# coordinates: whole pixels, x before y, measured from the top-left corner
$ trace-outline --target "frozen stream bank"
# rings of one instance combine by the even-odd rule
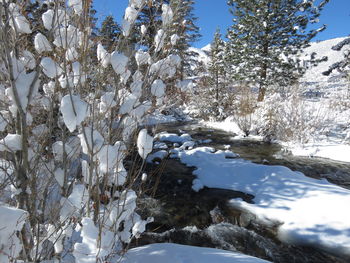
[[[279,252],[289,254],[297,247],[310,256],[304,255],[309,261],[302,261],[302,257],[292,262],[322,262],[324,255],[312,259],[311,255],[326,253],[330,257],[334,255],[344,258],[348,257],[350,240],[350,214],[345,208],[350,200],[350,193],[347,189],[337,186],[326,181],[311,178],[282,166],[262,165],[238,158],[230,150],[237,153],[234,148],[240,143],[250,145],[253,151],[257,151],[258,142],[235,142],[231,135],[225,134],[216,134],[216,131],[191,126],[173,128],[167,127],[168,132],[191,132],[190,136],[165,133],[158,135],[160,141],[166,142],[167,150],[164,143],[161,151],[168,153],[174,158],[178,158],[189,167],[195,167],[193,171],[194,177],[189,173],[186,177],[187,181],[179,175],[171,177],[167,176],[167,166],[163,166],[165,184],[171,197],[163,197],[163,201],[173,200],[173,211],[169,212],[174,217],[180,217],[183,223],[174,227],[183,227],[186,223],[198,226],[200,230],[193,231],[207,236],[214,233],[213,228],[206,219],[201,222],[186,222],[186,212],[177,212],[176,205],[186,211],[186,199],[191,207],[187,207],[188,218],[193,218],[191,214],[198,212],[204,214],[211,208],[211,212],[208,216],[215,222],[215,202],[202,211],[194,205],[195,197],[201,196],[197,200],[205,199],[203,195],[221,196],[210,194],[211,189],[233,191],[241,194],[235,196],[223,195],[221,200],[217,200],[220,209],[229,207],[253,218],[239,222],[242,231],[248,230],[261,235],[265,235],[263,228],[257,231],[256,222],[269,228],[268,235],[271,235],[271,242],[278,243],[272,235],[275,228],[278,240],[284,241]],[[321,170],[315,172],[309,167],[313,177],[320,177],[330,173],[335,169],[341,173],[345,184],[348,171],[346,164],[338,163],[325,166],[324,174]],[[274,145],[270,146],[265,145],[272,148],[268,150],[262,147],[266,152],[254,157],[256,162],[263,161],[270,164],[276,164],[277,160],[284,162],[292,161],[273,157],[278,151],[278,146]],[[237,224],[237,220],[233,220],[234,215],[226,215],[220,222],[222,234],[223,223]],[[266,252],[254,255],[277,262],[284,262]],[[332,262],[347,262],[340,259],[328,259]],[[163,155],[156,154],[154,160],[159,161]],[[168,238],[174,241],[175,237],[168,237],[176,234],[167,232]],[[325,252],[305,248],[309,247],[320,248]],[[311,160],[311,168],[314,164],[315,160]],[[202,207],[199,200],[197,206]],[[244,157],[243,150],[239,153]],[[162,239],[158,236],[158,243]],[[211,146],[220,146],[215,149]],[[215,150],[221,147],[224,150]],[[187,187],[187,191],[181,190]],[[260,255],[266,253],[265,257]]]

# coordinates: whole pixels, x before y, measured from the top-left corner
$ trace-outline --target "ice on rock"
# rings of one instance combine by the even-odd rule
[[[162,7],[162,17],[163,25],[168,25],[172,22],[173,16],[173,12],[170,6],[166,4],[163,4]]]
[[[155,80],[151,86],[151,91],[152,95],[153,95],[159,98],[160,97],[164,96],[165,92],[165,89],[166,87],[163,81],[159,79]]]
[[[42,34],[41,33],[37,33],[34,39],[34,45],[36,50],[39,54],[44,52],[48,52],[52,51],[51,45],[50,44],[46,37]]]
[[[106,69],[111,62],[111,54],[108,53],[102,45],[102,44],[99,43],[97,47],[97,56],[98,60],[102,65]]]
[[[51,58],[47,57],[42,58],[42,59],[40,64],[43,69],[44,74],[48,77],[50,78],[54,78],[59,76],[62,72],[62,68],[54,61]]]
[[[7,151],[14,152],[22,150],[22,136],[17,134],[6,134],[8,135],[4,138],[0,140],[0,151]]]
[[[161,50],[163,48],[166,36],[166,34],[164,30],[163,29],[159,29],[157,32],[156,37],[155,35],[154,43],[156,48],[155,51],[157,52]]]
[[[80,96],[76,95],[67,95],[62,98],[61,103],[60,110],[63,116],[63,120],[70,132],[72,132],[76,129],[77,125],[81,125],[82,120],[83,122],[88,113],[88,104],[84,101],[80,99]]]
[[[0,203],[0,245],[1,249],[0,258],[0,262],[5,263],[13,262],[13,259],[16,259],[19,255],[22,249],[22,243],[17,236],[17,232],[22,230],[22,228],[28,216],[27,212],[23,210],[12,207],[5,206]]]
[[[138,152],[140,156],[144,159],[146,159],[147,155],[152,151],[153,145],[153,137],[149,135],[148,134],[146,129],[142,129],[139,133],[137,141]]]
[[[138,50],[135,55],[135,58],[138,66],[141,66],[147,64],[151,64],[151,57],[148,52],[142,51],[143,50]]]
[[[114,70],[117,74],[121,74],[125,72],[127,68],[128,61],[128,57],[122,54],[117,52],[118,51],[114,51],[111,55],[111,63]]]

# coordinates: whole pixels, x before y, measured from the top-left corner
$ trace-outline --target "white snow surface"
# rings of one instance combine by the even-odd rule
[[[21,140],[22,142],[22,136],[17,134],[7,134],[6,137],[0,140],[0,151],[7,151],[14,152],[22,150],[22,145]]]
[[[149,135],[148,134],[146,129],[142,129],[139,133],[137,141],[138,152],[140,156],[144,159],[146,159],[147,155],[152,151],[153,145],[153,137]]]
[[[65,124],[70,131],[71,132],[73,132],[76,128],[83,121],[88,114],[88,104],[84,101],[80,99],[80,96],[76,95],[66,95],[62,98],[61,103],[60,110],[63,116],[63,119]]]
[[[37,33],[34,39],[34,43],[35,47],[36,50],[39,54],[43,52],[48,52],[52,51],[52,48],[49,42],[46,37],[42,34],[41,33]]]
[[[254,195],[254,204],[248,204],[241,200],[232,200],[231,204],[242,209],[247,210],[255,214],[262,220],[266,222],[276,221],[281,223],[278,229],[278,235],[281,240],[294,244],[300,244],[320,247],[333,253],[339,254],[350,255],[350,210],[344,209],[350,202],[350,191],[323,180],[312,179],[299,172],[294,172],[284,166],[269,166],[257,164],[241,159],[225,159],[226,154],[222,151],[215,152],[215,149],[208,147],[201,147],[186,151],[178,151],[177,156],[185,165],[198,167],[193,173],[198,177],[193,183],[194,190],[198,191],[203,187],[227,189],[244,192]]]
[[[22,243],[17,236],[16,232],[21,230],[28,216],[27,212],[23,210],[5,206],[0,203],[0,245],[1,249],[0,258],[0,262],[5,263],[13,262],[12,259],[18,257],[22,247]]]
[[[187,141],[191,141],[192,139],[190,135],[188,134],[176,135],[178,134],[173,133],[161,132],[155,136],[155,139],[157,139],[164,142],[165,141],[175,143],[183,143]]]
[[[350,162],[350,145],[341,142],[337,143],[333,142],[319,142],[315,143],[311,143],[302,145],[292,144],[284,144],[288,147],[286,148],[291,151],[293,155],[298,156],[318,157],[330,159],[343,162]]]
[[[177,244],[168,243],[156,244],[158,243],[131,249],[123,256],[121,263],[192,263],[196,262],[205,263],[212,263],[216,262],[225,263],[267,263],[268,261],[245,255],[240,253],[227,251],[218,249],[199,247],[181,245]]]

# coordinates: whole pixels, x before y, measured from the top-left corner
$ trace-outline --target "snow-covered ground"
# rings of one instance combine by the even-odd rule
[[[268,261],[238,253],[222,250],[210,248],[197,247],[166,243],[160,244],[153,244],[129,250],[124,257],[121,262],[126,263],[193,263],[197,262],[204,263],[212,263],[216,262],[225,263],[267,263]]]
[[[339,51],[332,50],[333,47],[345,38],[337,38],[319,42],[313,42],[309,47],[304,50],[303,56],[308,57],[315,52],[317,53],[317,58],[328,57],[327,61],[322,62],[315,66],[308,68],[304,76],[300,81],[299,94],[299,101],[300,105],[292,105],[287,97],[285,102],[278,101],[279,112],[286,112],[285,119],[295,111],[299,110],[303,116],[299,117],[298,121],[303,122],[309,131],[302,130],[299,132],[307,135],[307,140],[299,140],[292,138],[285,140],[279,141],[284,147],[294,155],[327,158],[339,161],[350,162],[350,118],[349,120],[350,109],[349,88],[349,82],[342,73],[335,71],[328,76],[321,74],[328,70],[331,65],[341,60],[346,49]],[[212,128],[219,129],[239,135],[235,138],[241,138],[244,134],[240,129],[232,116],[221,122],[203,122],[203,125]],[[261,104],[253,115],[253,126],[258,126],[263,124],[259,110],[267,105]],[[200,61],[208,61],[203,58],[205,54],[203,51],[200,56]],[[293,125],[292,120],[290,125]],[[259,138],[255,136],[254,139]]]
[[[210,147],[190,148],[186,150],[181,146],[170,151],[172,157],[178,157],[185,165],[197,167],[194,173],[197,177],[193,182],[193,190],[198,191],[204,187],[226,189],[244,192],[254,196],[253,204],[249,204],[240,199],[234,199],[230,201],[231,206],[254,213],[261,220],[267,224],[279,225],[278,230],[278,237],[283,241],[288,243],[314,246],[336,254],[350,256],[350,211],[346,208],[350,202],[350,191],[330,183],[325,180],[319,180],[307,177],[299,172],[292,171],[288,168],[283,166],[270,166],[257,164],[241,159],[227,159],[229,152],[225,151],[217,151]],[[176,135],[171,134],[172,142]],[[164,132],[162,137],[166,138]]]

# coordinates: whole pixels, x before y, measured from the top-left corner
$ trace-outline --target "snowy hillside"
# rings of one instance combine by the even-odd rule
[[[331,48],[346,38],[345,37],[341,38],[336,38],[319,42],[315,42],[311,43],[310,47],[306,48],[304,52],[306,56],[313,53],[317,53],[317,58],[321,58],[325,56],[328,57],[328,60],[319,64],[315,67],[309,68],[303,78],[303,81],[308,82],[335,82],[339,81],[339,76],[342,75],[338,72],[333,72],[330,76],[326,76],[322,74],[324,72],[328,70],[330,66],[339,61],[343,59],[343,55],[345,50],[340,51],[336,51]]]
[[[347,37],[340,38],[336,38],[318,42],[312,42],[310,46],[304,50],[303,54],[300,59],[308,57],[313,53],[317,53],[316,58],[320,59],[326,56],[329,60],[319,63],[317,66],[311,67],[306,71],[306,73],[302,79],[302,82],[306,82],[310,84],[317,82],[318,83],[332,83],[340,81],[343,81],[338,78],[342,75],[337,72],[333,72],[330,76],[326,76],[322,74],[324,72],[329,69],[330,66],[339,61],[343,59],[343,54],[346,49],[339,51],[332,50],[333,45],[334,46]],[[208,55],[210,51],[210,43],[204,47],[200,49],[191,47],[191,51],[195,52],[199,55],[197,57],[198,61],[203,62],[206,66],[210,62],[210,58]]]

